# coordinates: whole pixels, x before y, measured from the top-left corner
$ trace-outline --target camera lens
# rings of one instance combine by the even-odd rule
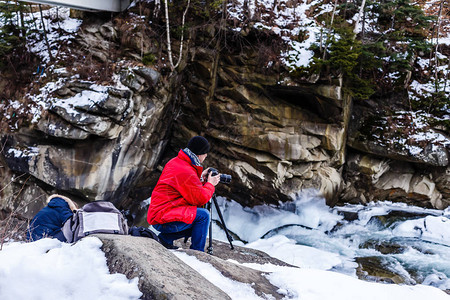
[[[225,183],[227,184],[231,182],[231,175],[225,174],[220,174],[220,183]],[[219,174],[218,170],[214,168],[209,168],[208,174],[209,173],[211,173],[212,176],[215,176]]]
[[[221,174],[220,177],[220,181],[221,183],[225,183],[227,184],[231,182],[231,175],[225,174]]]

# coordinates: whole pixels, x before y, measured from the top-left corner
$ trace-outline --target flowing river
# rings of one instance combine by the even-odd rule
[[[425,209],[400,203],[385,202],[371,203],[367,205],[348,205],[331,208],[326,205],[324,199],[317,197],[312,190],[299,195],[295,201],[275,207],[263,205],[252,208],[244,208],[237,203],[221,197],[217,198],[227,228],[235,237],[234,244],[262,250],[273,256],[300,267],[335,271],[370,281],[405,284],[422,284],[434,286],[444,290],[450,290],[450,209],[442,210]],[[213,237],[227,242],[224,231],[216,224],[213,228]],[[218,213],[213,210],[213,220],[219,220]]]

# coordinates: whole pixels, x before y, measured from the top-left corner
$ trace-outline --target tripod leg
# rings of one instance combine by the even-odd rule
[[[209,208],[210,216],[209,233],[209,246],[207,248],[207,253],[212,255],[213,254],[212,239],[212,205],[210,201],[209,203]]]
[[[214,194],[212,198],[213,201],[217,212],[224,228],[227,238],[230,244],[231,249],[232,249],[233,251],[234,247],[232,243],[232,239],[233,240],[226,226],[225,222],[223,218],[223,216],[218,205],[215,194]],[[212,212],[212,209],[211,210]]]

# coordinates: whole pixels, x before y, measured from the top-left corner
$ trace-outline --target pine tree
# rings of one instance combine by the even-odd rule
[[[22,2],[8,1],[0,1],[0,80],[5,83],[4,88],[0,90],[0,100],[6,100],[18,97],[20,98],[21,88],[28,83],[32,79],[32,75],[36,61],[36,55],[28,50],[27,41],[31,32],[32,20],[25,17],[29,7]]]
[[[315,58],[312,68],[318,70],[326,75],[339,78],[339,76],[343,78],[343,88],[356,99],[368,99],[374,92],[372,85],[369,80],[362,79],[358,74],[359,66],[358,66],[360,59],[363,54],[363,49],[360,41],[355,39],[354,28],[345,21],[341,17],[337,17],[333,26],[333,31],[329,45],[329,52],[321,59]]]
[[[397,71],[404,72],[411,69],[411,60],[418,55],[419,52],[429,52],[431,46],[427,40],[427,34],[430,27],[432,18],[425,16],[420,7],[412,4],[410,0],[394,0],[392,1],[382,1],[374,4],[379,14],[379,23],[380,27],[379,31],[383,33],[382,36],[385,40],[385,56],[390,57],[392,62],[391,67],[391,71]],[[402,52],[406,55],[397,55]]]
[[[431,23],[432,18],[425,16],[422,10],[419,6],[415,5],[409,0],[384,0],[380,1],[368,1],[366,5],[366,20],[376,20],[376,23],[372,21],[372,26],[376,26],[375,30],[371,31],[365,31],[362,41],[362,54],[359,62],[360,78],[369,79],[378,85],[380,90],[384,93],[388,93],[398,88],[403,90],[409,84],[413,69],[413,65],[417,57],[430,52],[431,46],[427,40],[427,36]],[[395,74],[398,77],[390,76]]]
[[[2,25],[0,28],[0,69],[4,68],[9,64],[13,54],[24,51],[26,42],[26,38],[28,33],[27,24],[24,20],[23,14],[25,10],[25,5],[21,2],[18,3],[10,1],[2,1],[0,4],[0,24]]]

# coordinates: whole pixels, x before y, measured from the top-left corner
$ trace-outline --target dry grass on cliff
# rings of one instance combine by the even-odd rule
[[[3,244],[9,241],[24,241],[26,238],[26,231],[28,226],[28,222],[29,221],[17,218],[13,213],[9,213],[9,214],[0,211],[0,250],[2,250]],[[6,214],[6,217],[2,216]]]
[[[2,176],[3,177],[0,183],[0,249],[1,251],[4,243],[10,241],[22,241],[26,239],[26,232],[29,221],[21,216],[21,213],[29,203],[24,203],[11,210],[11,209],[6,208],[6,201],[4,192],[7,187],[13,184],[13,179]],[[7,167],[5,162],[0,157],[0,174],[3,176]],[[13,202],[18,202],[16,201],[23,190],[30,176],[29,175],[18,192],[14,196],[15,198]],[[0,155],[2,155],[4,150],[4,144],[0,144]],[[24,174],[17,177],[19,178],[26,175]]]
[[[29,224],[29,220],[21,216],[21,211],[28,205],[25,203],[12,210],[2,209],[0,211],[0,250],[2,250],[3,244],[9,241],[24,241],[26,238],[26,234],[27,228]],[[0,192],[4,189],[2,184]],[[4,199],[0,199],[1,203]]]

